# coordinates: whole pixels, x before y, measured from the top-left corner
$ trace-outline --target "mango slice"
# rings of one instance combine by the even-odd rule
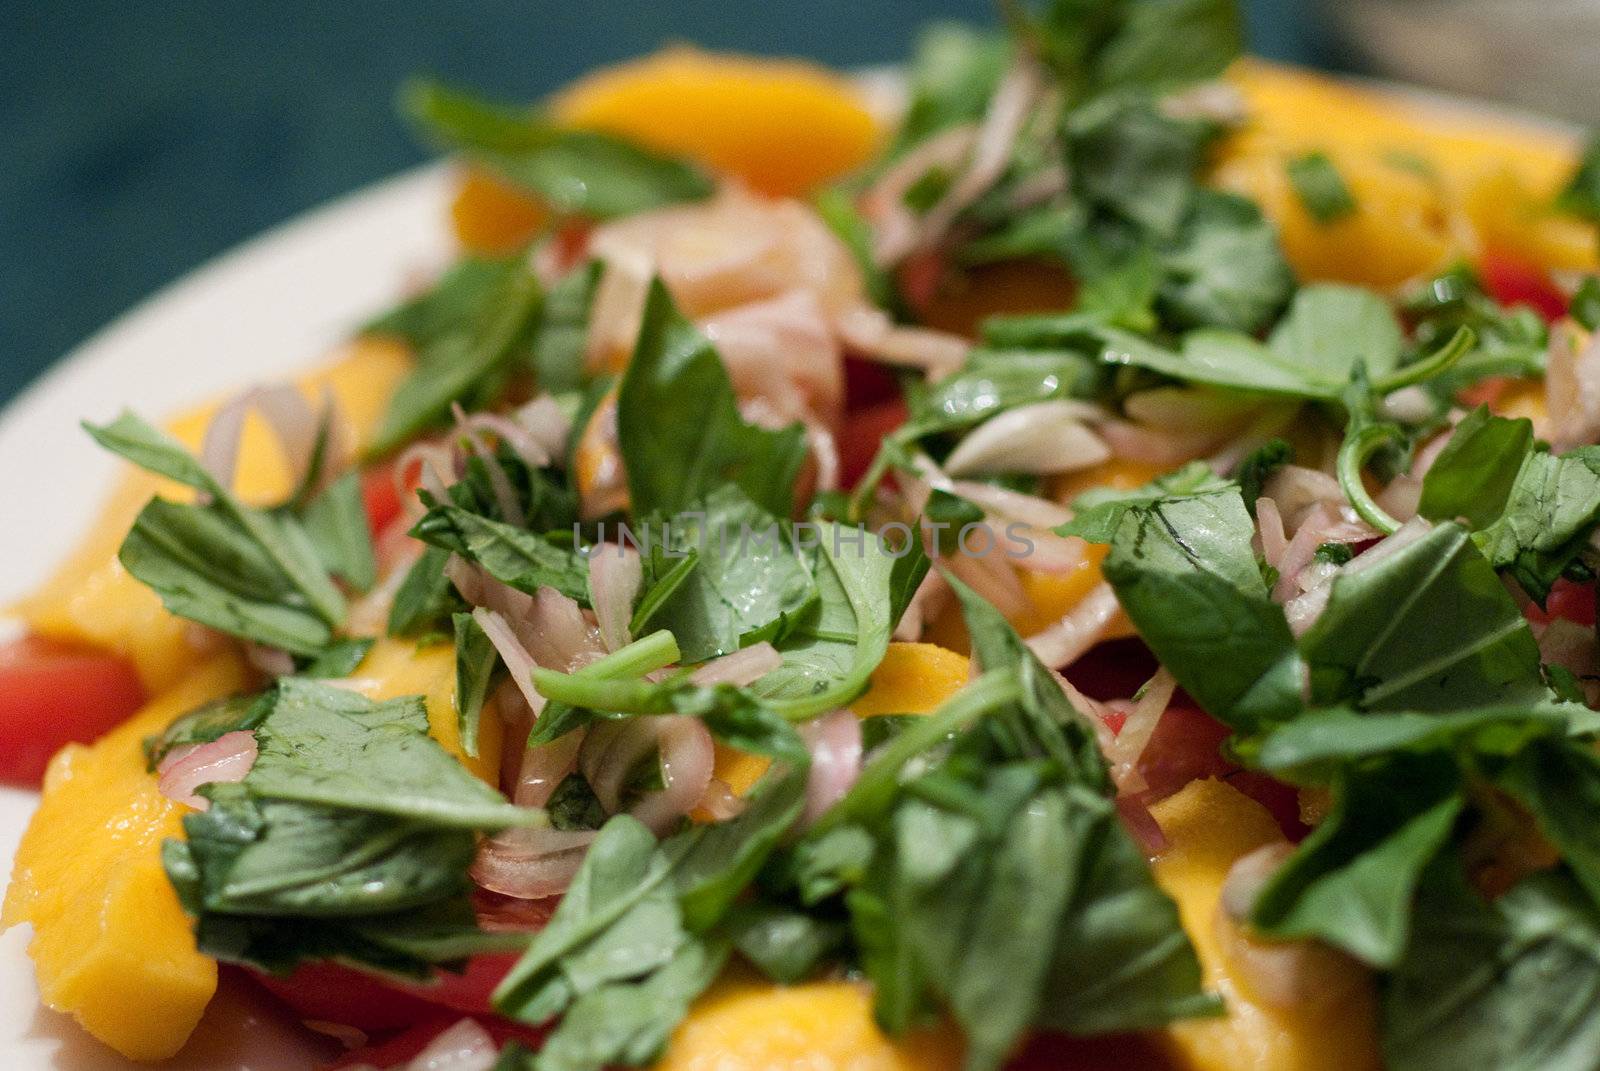
[[[895,643],[890,644],[885,657],[871,677],[868,690],[851,704],[850,709],[862,718],[891,713],[925,714],[931,712],[968,682],[969,662],[965,656],[929,643]],[[770,765],[768,758],[739,751],[718,743],[713,773],[737,795],[745,795]]]
[[[217,649],[213,638],[166,611],[156,594],[125,572],[115,555],[136,514],[154,493],[187,494],[180,488],[130,467],[88,535],[44,585],[14,608],[30,630],[49,637],[93,645],[132,659],[148,692],[155,694],[176,683],[191,666]],[[330,391],[361,442],[368,440],[392,392],[411,367],[407,348],[391,340],[359,339],[342,349],[335,362],[299,381],[307,396],[319,404],[323,389]],[[269,430],[252,414],[242,434],[235,484],[241,498],[257,503],[277,501],[291,491],[291,475]],[[169,423],[169,431],[193,450],[198,448],[215,406],[204,406]]]
[[[158,1060],[176,1054],[193,1030],[217,985],[217,964],[195,950],[192,927],[166,877],[159,858],[161,841],[182,835],[180,821],[188,809],[159,795],[156,778],[146,771],[142,742],[192,707],[245,688],[248,674],[240,660],[226,654],[203,663],[128,721],[91,746],[70,745],[55,756],[46,775],[41,803],[21,841],[0,919],[4,927],[30,922],[34,933],[29,948],[45,1005],[74,1017],[92,1035],[133,1060]]]
[[[723,979],[694,1005],[688,1017],[676,1030],[656,1071],[771,1071],[803,1068],[807,1071],[955,1071],[962,1063],[962,1041],[952,1028],[931,1029],[896,1040],[885,1036],[873,1020],[871,988],[859,982],[818,982],[786,987],[736,975]]]
[[[1279,229],[1286,255],[1302,279],[1330,279],[1388,288],[1462,258],[1475,258],[1488,251],[1511,254],[1548,268],[1592,270],[1597,262],[1594,226],[1553,212],[1551,201],[1575,165],[1575,147],[1565,136],[1494,118],[1454,113],[1295,69],[1250,61],[1238,64],[1229,77],[1245,98],[1248,121],[1224,148],[1214,179],[1217,184],[1257,200]],[[1342,219],[1320,224],[1306,212],[1285,173],[1288,160],[1317,149],[1330,158],[1356,200],[1356,212]]]
[[[354,675],[362,694],[377,701],[416,694],[425,698],[430,735],[480,779],[498,788],[504,729],[491,704],[487,705],[479,720],[478,757],[468,757],[462,745],[456,696],[455,654],[452,644],[443,643],[419,647],[412,641],[380,637]]]
[[[1158,883],[1176,901],[1183,925],[1200,956],[1207,988],[1223,996],[1229,1013],[1224,1018],[1181,1021],[1167,1028],[1172,1041],[1195,1071],[1233,1071],[1240,1068],[1271,1068],[1275,1071],[1360,1071],[1378,1068],[1375,996],[1369,984],[1328,1005],[1285,1008],[1266,1005],[1252,998],[1248,985],[1231,964],[1226,949],[1224,928],[1234,925],[1220,911],[1221,888],[1234,861],[1259,847],[1284,841],[1280,828],[1265,808],[1220,780],[1197,780],[1150,810],[1170,843],[1153,864]]]
[[[507,255],[516,251],[532,239],[548,218],[548,213],[533,196],[481,168],[468,166],[451,202],[451,219],[457,239],[468,252],[490,256]]]
[[[867,162],[878,143],[881,130],[853,84],[846,78],[811,63],[711,53],[679,46],[646,58],[595,72],[572,85],[551,102],[556,118],[573,126],[610,132],[655,149],[696,159],[717,171],[741,179],[755,191],[779,197],[800,195]]]

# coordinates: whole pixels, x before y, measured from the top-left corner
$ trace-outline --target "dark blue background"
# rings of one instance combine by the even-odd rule
[[[423,158],[391,113],[393,87],[408,74],[425,70],[511,100],[536,98],[591,67],[686,39],[715,48],[810,56],[846,67],[902,57],[916,24],[931,17],[992,18],[989,0],[614,0],[610,1],[388,0],[178,2],[174,0],[79,0],[73,3],[0,3],[0,240],[0,401],[89,333],[158,287],[260,229]],[[1277,58],[1314,59],[1317,53],[1301,0],[1250,0],[1254,50]]]

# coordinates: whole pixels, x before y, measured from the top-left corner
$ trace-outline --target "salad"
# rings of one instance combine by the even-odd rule
[[[863,1069],[1600,1069],[1600,656],[1594,603],[1600,556],[1600,147],[1240,58],[1240,15],[1227,0],[1007,4],[1002,32],[933,25],[892,85],[777,61],[676,50],[592,75],[539,107],[505,107],[425,79],[404,87],[403,114],[456,162],[452,222],[462,254],[362,327],[334,362],[293,383],[263,384],[161,426],[129,411],[84,425],[130,471],[88,540],[18,612],[28,634],[0,651],[0,773],[43,790],[4,899],[4,925],[27,924],[42,999],[130,1060],[161,1060],[181,1050],[226,972],[251,979],[328,1040],[329,1067],[523,1071]]]

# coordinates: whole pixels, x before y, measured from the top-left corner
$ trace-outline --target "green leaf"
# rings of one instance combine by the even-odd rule
[[[401,92],[401,111],[434,143],[461,153],[536,195],[559,213],[604,218],[629,215],[677,202],[703,199],[713,193],[713,181],[697,168],[681,160],[661,156],[611,135],[562,127],[530,111],[494,105],[435,82],[413,80]]]
[[[1413,937],[1384,990],[1381,1040],[1388,1065],[1396,1071],[1455,1071],[1467,1067],[1489,1071],[1583,1071],[1592,1067],[1600,1044],[1600,1020],[1593,1012],[1600,999],[1600,918],[1593,903],[1567,873],[1554,871],[1527,878],[1489,906],[1468,887],[1456,859],[1447,855],[1428,875],[1419,898]]]
[[[367,637],[339,640],[324,650],[313,660],[300,669],[297,675],[312,678],[336,679],[352,676],[365,659],[375,641]]]
[[[1304,370],[1313,380],[1342,389],[1348,382],[1359,363],[1375,381],[1397,367],[1405,343],[1401,328],[1390,305],[1371,290],[1338,284],[1314,284],[1298,290],[1286,315],[1270,335],[1268,346],[1284,360]]]
[[[500,659],[496,649],[473,615],[469,613],[452,614],[456,663],[455,704],[457,708],[459,737],[463,751],[470,757],[478,757],[479,719]]]
[[[1098,380],[1095,360],[1088,355],[1059,349],[979,349],[973,350],[962,369],[938,381],[914,399],[909,418],[917,436],[971,426],[1012,408],[1041,401],[1078,397],[1091,393]],[[1032,330],[1055,328],[1070,330],[1061,317],[1014,317],[987,321],[984,330],[987,338],[1004,337],[1030,339]],[[1092,352],[1099,351],[1094,335],[1087,333],[1079,337]]]
[[[171,723],[162,734],[145,739],[144,745],[148,768],[153,772],[170,750],[176,748],[211,742],[230,732],[253,729],[271,709],[272,696],[270,692],[237,694],[211,701],[182,715]]]
[[[1287,161],[1286,168],[1290,183],[1301,204],[1309,215],[1320,224],[1328,225],[1355,213],[1358,206],[1348,187],[1331,159],[1322,151],[1314,150]]]
[[[824,961],[844,944],[848,936],[846,928],[836,920],[820,919],[800,911],[778,905],[759,902],[735,907],[728,918],[726,927],[738,952],[770,979],[783,984],[796,984],[813,975]]]
[[[1518,754],[1503,773],[1499,783],[1527,806],[1534,815],[1544,836],[1556,845],[1572,873],[1594,902],[1600,905],[1600,835],[1594,817],[1600,804],[1600,760],[1591,743],[1567,739],[1551,738],[1538,741]]]
[[[455,592],[444,570],[451,553],[444,547],[428,546],[410,567],[396,592],[387,623],[387,630],[390,636],[416,636],[432,632],[441,632],[453,613],[464,605]]]
[[[675,859],[674,877],[687,929],[703,933],[723,918],[804,811],[808,761],[785,768],[774,768],[752,789],[742,812],[730,820],[708,825],[698,825],[668,843],[667,850]]]
[[[1066,120],[1067,164],[1074,185],[1086,199],[1138,225],[1144,231],[1164,240],[1175,237],[1188,212],[1196,189],[1195,175],[1217,128],[1203,121],[1171,118],[1161,111],[1154,100],[1141,94],[1108,95],[1070,112]]]
[[[1301,639],[1300,648],[1310,671],[1310,697],[1315,704],[1350,702],[1372,710],[1444,711],[1466,707],[1540,703],[1549,696],[1540,674],[1537,644],[1516,604],[1462,527],[1447,522],[1380,559],[1359,558],[1334,580],[1327,607]]]
[[[885,160],[894,160],[912,146],[953,125],[981,119],[1011,57],[1011,46],[1004,36],[955,22],[935,22],[920,30],[908,72],[909,104]]]
[[[632,509],[637,517],[686,511],[717,489],[732,482],[766,512],[779,517],[791,516],[793,490],[805,455],[804,435],[798,425],[775,432],[746,423],[740,416],[731,382],[714,348],[675,307],[659,279],[651,285],[636,349],[621,382],[617,406],[619,443],[628,477]]]
[[[683,511],[669,522],[646,523],[646,589],[653,604],[644,624],[672,631],[686,662],[700,662],[782,634],[817,599],[817,586],[785,525],[751,501],[738,487],[726,484],[692,510]],[[692,553],[695,566],[679,576],[673,573]],[[655,594],[668,581],[671,589],[664,595]]]
[[[1175,239],[1160,249],[1163,277],[1158,292],[1157,311],[1174,326],[1181,328],[1212,327],[1247,332],[1259,330],[1279,311],[1294,289],[1294,279],[1279,246],[1276,231],[1252,201],[1218,191],[1202,190],[1196,194],[1192,210]]]
[[[518,590],[534,595],[540,587],[549,587],[584,604],[588,599],[587,570],[581,555],[536,534],[454,505],[436,505],[420,520],[411,534],[433,547],[456,554],[483,567],[494,578]]]
[[[1273,875],[1259,895],[1251,912],[1251,924],[1269,938],[1317,938],[1377,967],[1394,967],[1405,947],[1411,925],[1413,897],[1423,871],[1448,840],[1465,803],[1455,765],[1447,756],[1391,757],[1381,767],[1343,776],[1335,784],[1335,808]]]
[[[868,678],[885,656],[895,623],[895,593],[914,590],[929,566],[926,557],[915,542],[897,554],[876,533],[831,523],[817,524],[816,580],[819,597],[815,610],[799,620],[779,645],[784,663],[755,683],[751,690],[788,718],[802,720],[846,704],[867,688]]]
[[[1495,568],[1508,571],[1525,591],[1542,606],[1552,585],[1582,552],[1600,520],[1600,447],[1582,447],[1559,457],[1538,449],[1527,456],[1512,485],[1503,514],[1477,536],[1480,546]]]
[[[592,260],[569,271],[551,286],[545,298],[541,319],[531,345],[532,362],[539,389],[551,394],[576,391],[583,387],[585,352],[591,307],[603,272],[603,263],[598,260]]]
[[[1228,489],[1233,484],[1218,476],[1206,462],[1191,462],[1138,488],[1123,490],[1108,487],[1092,489],[1078,496],[1072,503],[1073,515],[1071,520],[1055,529],[1058,534],[1079,537],[1093,543],[1111,543],[1124,515],[1136,507],[1149,506],[1165,499]]]
[[[1253,731],[1291,716],[1300,706],[1300,664],[1283,611],[1270,599],[1251,545],[1255,527],[1235,487],[1161,500],[1125,511],[1119,522],[1102,570],[1140,634],[1181,685],[1208,712],[1238,729]]]
[[[360,475],[352,469],[307,504],[304,514],[305,533],[315,547],[328,572],[343,579],[359,592],[370,590],[377,578],[377,568],[362,495]]]
[[[260,754],[244,783],[255,795],[403,818],[438,827],[487,830],[542,824],[542,812],[515,807],[470,772],[428,735],[427,713],[420,696],[376,703],[345,689],[294,678],[280,680],[272,707],[255,729]]]
[[[1422,495],[1418,509],[1419,514],[1435,521],[1459,519],[1475,530],[1482,529],[1501,516],[1534,440],[1532,422],[1525,418],[1511,419],[1493,416],[1486,406],[1480,406],[1458,424],[1447,444],[1423,478]]]

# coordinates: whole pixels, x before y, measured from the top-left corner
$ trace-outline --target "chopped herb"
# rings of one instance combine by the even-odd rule
[[[1320,151],[1313,151],[1291,159],[1286,166],[1290,182],[1301,204],[1312,218],[1322,225],[1330,224],[1355,213],[1358,205],[1330,157]]]

